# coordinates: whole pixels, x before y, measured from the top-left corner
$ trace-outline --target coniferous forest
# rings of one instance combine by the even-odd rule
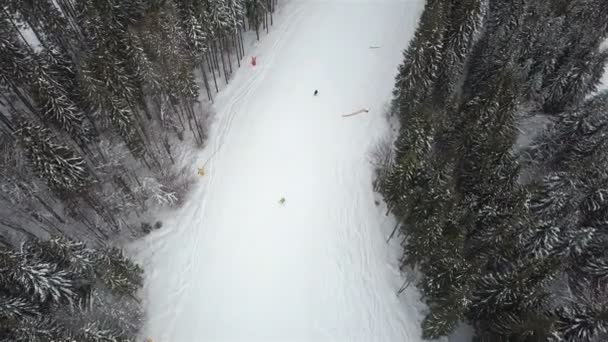
[[[601,0],[486,0],[427,0],[416,34],[406,50],[397,75],[391,114],[399,123],[399,131],[385,166],[378,169],[375,186],[398,221],[392,238],[400,238],[404,249],[400,267],[418,274],[417,284],[428,307],[422,326],[424,337],[433,338],[448,335],[462,322],[472,325],[478,342],[524,341],[608,341],[608,116],[608,93],[597,90],[608,56],[602,44],[608,35],[608,2]]]
[[[204,146],[211,118],[209,104],[221,87],[245,60],[244,34],[250,30],[256,38],[272,24],[276,0],[4,0],[0,7],[0,341],[133,341],[141,325],[142,309],[137,293],[142,284],[142,270],[114,246],[160,228],[163,222],[148,223],[150,209],[179,205],[193,179],[187,170],[178,169],[180,153]]]
[[[390,112],[399,131],[377,170],[374,186],[398,222],[390,238],[399,240],[404,248],[400,264],[402,271],[413,273],[428,310],[422,325],[423,337],[430,339],[448,335],[464,322],[474,328],[476,342],[608,341],[608,91],[597,90],[608,59],[608,2],[604,0],[427,0],[416,32],[398,70]],[[162,227],[161,221],[151,224],[151,210],[180,205],[194,177],[180,162],[187,151],[205,146],[212,117],[209,104],[242,63],[246,63],[246,35],[258,39],[272,25],[277,0],[3,0],[0,9],[0,341],[135,341],[145,317],[139,297],[144,271],[121,251],[120,244]]]

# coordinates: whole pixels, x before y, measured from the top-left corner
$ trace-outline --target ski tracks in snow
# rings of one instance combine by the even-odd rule
[[[165,220],[167,228],[149,236],[143,259],[150,259],[146,272],[148,319],[145,330],[157,342],[233,341],[420,341],[418,305],[415,292],[408,290],[398,299],[395,294],[401,280],[396,266],[397,254],[394,244],[387,246],[379,229],[393,225],[374,204],[371,183],[372,173],[365,156],[369,144],[385,127],[378,111],[346,120],[339,115],[344,109],[370,105],[378,109],[390,94],[391,83],[407,36],[413,32],[415,20],[410,23],[405,12],[422,9],[421,0],[292,0],[283,4],[275,17],[275,24],[249,54],[258,56],[257,67],[245,63],[215,100],[216,120],[212,125],[209,144],[196,160],[196,167],[205,166],[207,173],[194,188],[184,206]],[[381,43],[384,48],[369,52],[369,41]],[[320,88],[322,96],[312,98],[311,89]],[[280,196],[287,196],[284,207],[275,204]]]
[[[187,238],[193,242],[190,253],[191,255],[200,248],[203,233],[204,221],[208,198],[205,194],[213,188],[216,171],[214,167],[214,160],[221,157],[221,150],[235,118],[242,108],[246,108],[252,94],[264,79],[277,55],[287,38],[297,25],[297,21],[303,10],[300,2],[294,2],[277,12],[280,19],[275,21],[273,28],[268,37],[264,37],[260,44],[251,52],[255,55],[260,49],[270,54],[261,55],[262,59],[260,63],[246,73],[236,74],[246,79],[233,79],[226,89],[219,95],[213,107],[220,110],[216,116],[219,120],[217,126],[212,130],[216,132],[213,142],[208,148],[212,154],[198,158],[197,165],[205,165],[207,172],[205,176],[206,182],[193,194],[191,198],[201,198],[201,203],[192,202],[188,203],[196,207],[189,216],[183,217],[178,221],[178,228],[181,234],[190,234]],[[169,331],[173,331],[174,323],[183,307],[185,290],[192,286],[189,282],[189,275],[196,269],[198,258],[189,258],[186,265],[181,269],[177,282],[179,286],[172,294],[172,301],[175,305],[175,309],[156,317],[164,319],[168,316],[172,316],[172,323],[167,325],[167,335],[162,337],[164,341],[169,339]],[[190,225],[194,222],[197,228],[185,230],[180,226],[182,222]],[[244,62],[242,68],[252,67]],[[239,88],[233,89],[238,83],[242,84]],[[229,103],[224,103],[223,99],[229,99]],[[265,45],[272,43],[270,47]]]
[[[223,109],[218,115],[220,122],[218,132],[211,149],[213,152],[207,161],[208,177],[205,187],[206,191],[211,191],[213,186],[216,173],[214,166],[214,159],[221,158],[221,149],[232,126],[233,121],[242,108],[246,108],[252,94],[264,79],[277,53],[295,26],[294,23],[302,10],[297,2],[290,6],[296,8],[287,8],[291,13],[284,16],[282,21],[276,24],[276,28],[267,39],[274,40],[274,44],[269,49],[263,45],[265,43],[260,44],[264,50],[272,52],[268,55],[264,55],[263,67],[256,67],[249,71],[249,79],[245,81],[240,81],[244,84],[234,92],[227,88],[222,95],[229,98],[230,102],[226,105],[221,102],[216,102],[215,108],[219,109]],[[205,213],[207,206],[207,201],[208,197],[203,195],[202,204],[195,213],[195,217]],[[195,239],[197,242],[194,249],[198,249],[201,237],[202,229],[197,229]],[[278,31],[280,35],[277,37],[272,37]],[[236,79],[231,85],[237,83]],[[292,23],[286,27],[286,23]]]

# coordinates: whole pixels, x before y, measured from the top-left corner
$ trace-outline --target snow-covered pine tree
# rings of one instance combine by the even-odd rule
[[[604,229],[608,216],[604,198],[608,196],[605,145],[605,96],[584,100],[595,87],[605,65],[605,56],[598,48],[604,34],[605,24],[596,20],[608,6],[595,0],[583,0],[538,2],[523,0],[509,2],[490,0],[485,21],[480,30],[481,37],[468,52],[463,50],[464,68],[459,69],[458,59],[450,57],[445,41],[455,37],[450,27],[459,27],[456,12],[471,8],[455,2],[440,21],[430,25],[426,13],[406,55],[411,65],[426,66],[413,70],[433,70],[450,82],[447,86],[459,85],[459,81],[442,73],[452,67],[463,72],[464,86],[453,88],[460,98],[450,99],[439,89],[447,83],[434,81],[436,101],[429,105],[425,84],[433,84],[424,73],[407,73],[408,61],[400,68],[395,91],[394,108],[405,98],[407,116],[401,116],[401,132],[395,143],[395,161],[380,188],[404,238],[404,265],[416,267],[423,275],[419,285],[431,310],[422,325],[425,336],[435,338],[449,333],[459,320],[465,320],[475,327],[477,341],[538,341],[577,340],[601,341],[604,337],[607,268]],[[521,155],[515,154],[518,118],[527,111],[555,114],[554,123]],[[423,28],[434,33],[442,32],[444,38],[441,52],[431,56],[430,49],[416,50]],[[559,308],[571,308],[571,301],[580,303],[580,314],[563,313]],[[416,94],[409,95],[401,91],[416,83]],[[594,300],[581,299],[591,292]]]
[[[584,100],[586,95],[596,90],[604,73],[605,66],[608,61],[608,52],[599,52],[599,44],[592,48],[586,49],[569,57],[567,62],[562,65],[546,83],[544,97],[545,95],[544,111],[551,113],[558,113],[568,109],[577,108]]]
[[[571,171],[577,173],[596,169],[599,163],[604,164],[604,153],[600,153],[604,142],[605,126],[608,120],[603,113],[608,109],[608,92],[605,91],[589,99],[579,108],[561,114],[550,128],[535,140],[533,144],[524,152],[528,165],[551,172]]]
[[[77,140],[85,142],[91,137],[88,122],[85,121],[85,115],[75,102],[71,100],[69,90],[64,88],[64,85],[69,85],[65,78],[69,77],[60,78],[54,77],[51,66],[45,63],[46,61],[41,58],[37,58],[37,63],[34,63],[32,74],[32,96],[38,106],[38,109],[43,119],[52,122],[65,131]]]
[[[502,1],[490,0],[482,29],[484,32],[471,51],[467,64],[468,69],[462,90],[466,98],[474,96],[488,88],[494,76],[503,70],[505,66],[510,64],[518,65],[512,61],[516,60],[521,52],[518,33],[523,23],[527,0]]]
[[[518,85],[511,70],[507,69],[493,77],[490,86],[465,103],[461,109],[461,119],[456,125],[456,129],[462,150],[462,155],[457,166],[457,180],[459,192],[465,195],[469,194],[480,197],[493,194],[497,186],[513,186],[517,176],[517,170],[510,169],[515,166],[511,148],[516,138],[515,119],[515,112],[517,104],[517,89]]]
[[[426,3],[418,28],[408,47],[404,52],[404,61],[399,67],[393,92],[394,99],[393,104],[393,112],[402,119],[406,118],[410,112],[416,110],[418,106],[425,102],[430,95],[437,79],[443,57],[442,53],[446,26],[446,12],[447,2],[438,0],[431,0]]]
[[[40,307],[36,304],[23,298],[11,296],[9,293],[0,293],[0,322],[10,320],[16,320],[26,316],[36,316],[40,314]],[[5,284],[3,281],[2,285],[4,288]],[[2,336],[1,332],[0,336]]]
[[[585,40],[589,39],[594,40],[600,37],[605,37],[608,33],[608,24],[605,19],[608,14],[608,5],[605,1],[599,0],[573,0],[566,6],[566,14],[569,19],[569,24],[572,25],[577,26],[578,33],[585,33],[579,36],[579,39]]]
[[[454,167],[453,163],[438,163],[442,159],[438,158],[425,171],[431,175],[423,186],[418,189],[420,193],[402,230],[405,251],[404,260],[411,267],[423,272],[424,276],[418,285],[423,292],[430,310],[422,324],[424,338],[436,338],[448,334],[455,329],[459,321],[463,320],[469,300],[471,283],[471,265],[464,257],[463,245],[466,237],[464,230],[460,228],[465,218],[458,205],[453,177]]]
[[[145,123],[142,122],[139,113],[141,101],[141,93],[138,89],[138,76],[134,69],[128,67],[129,53],[127,38],[127,26],[137,20],[146,8],[142,2],[137,0],[123,2],[118,6],[113,6],[109,3],[102,3],[91,1],[84,1],[76,3],[82,16],[78,20],[86,37],[91,43],[86,51],[86,57],[81,60],[79,68],[79,84],[81,88],[81,96],[89,109],[97,113],[107,127],[112,127],[124,140],[135,157],[141,158],[145,153],[149,144],[144,144]]]
[[[218,1],[209,2],[206,13],[208,20],[210,31],[207,35],[214,40],[210,42],[215,51],[219,49],[221,62],[226,81],[228,81],[229,73],[232,74],[232,64],[230,58],[229,50],[232,44],[229,43],[234,34],[240,27],[240,21],[244,14],[244,10],[240,0],[222,0]]]
[[[0,341],[44,341],[134,341],[142,322],[143,315],[140,302],[132,297],[134,292],[141,287],[141,269],[123,256],[121,250],[114,248],[104,251],[87,248],[82,244],[63,237],[58,237],[47,241],[31,240],[25,242],[19,250],[0,248],[0,323]],[[125,282],[130,284],[126,292]],[[84,284],[88,290],[83,291]],[[93,267],[95,272],[89,271]]]
[[[88,169],[82,158],[78,156],[69,147],[55,143],[49,130],[26,120],[23,120],[17,128],[17,134],[22,145],[34,169],[38,176],[46,181],[50,188],[63,195],[74,194],[78,193],[91,184],[91,180]]]
[[[556,312],[557,319],[555,324],[556,336],[560,341],[572,342],[587,341],[593,342],[600,341],[600,337],[605,338],[608,331],[608,307],[595,307],[595,305],[586,306],[576,303],[560,308]]]
[[[95,272],[104,285],[113,292],[121,295],[134,296],[136,291],[142,286],[143,278],[142,279],[143,270],[129,259],[125,257],[122,251],[116,248],[109,248],[100,252],[95,260]]]
[[[22,246],[22,250],[26,251],[32,257],[45,262],[56,264],[59,268],[64,269],[82,278],[90,277],[95,263],[95,254],[94,250],[87,248],[83,242],[75,241],[63,236],[57,236],[46,240],[42,240],[34,239],[26,241]]]
[[[5,342],[36,342],[59,341],[69,341],[67,333],[64,328],[57,324],[55,320],[49,317],[44,317],[40,316],[36,317],[32,317],[28,316],[18,321],[9,321],[7,326],[0,327],[0,341]],[[4,327],[5,331],[2,331]]]
[[[189,50],[194,54],[200,57],[207,48],[208,31],[209,27],[204,20],[205,6],[203,2],[198,0],[176,0],[175,3],[177,12],[182,29],[183,29]]]
[[[0,47],[3,53],[0,56],[0,84],[4,88],[1,93],[3,100],[10,109],[15,110],[19,108],[19,102],[32,113],[35,111],[32,100],[24,90],[28,88],[31,77],[31,65],[33,61],[32,52],[31,48],[23,42],[22,36],[18,33],[14,22],[0,12]],[[14,126],[6,115],[2,115],[3,119],[2,122],[13,130]],[[16,98],[10,99],[11,92]]]
[[[109,56],[103,60],[97,56],[88,60],[81,66],[79,76],[79,82],[82,99],[85,99],[87,109],[95,112],[102,128],[113,128],[126,143],[134,156],[139,157],[142,155],[143,143],[142,138],[137,128],[137,123],[135,115],[126,99],[129,94],[136,92],[133,87],[122,82],[127,82],[126,78],[115,73],[120,71],[120,64]],[[125,91],[124,95],[118,95],[123,88]],[[113,66],[115,62],[118,64]]]
[[[26,253],[15,252],[7,250],[2,250],[0,256],[0,264],[4,269],[1,282],[3,289],[9,289],[14,293],[22,293],[31,297],[35,303],[44,304],[63,303],[72,304],[76,295],[74,291],[73,281],[70,277],[68,272],[58,269],[57,265],[52,263],[45,263],[40,260],[33,258]]]
[[[52,0],[29,1],[11,0],[7,0],[4,9],[5,13],[9,14],[17,21],[26,23],[35,35],[37,39],[46,50],[58,50],[64,53],[74,53],[74,41],[76,34],[74,27],[70,25],[68,20]]]
[[[551,317],[547,315],[550,304],[549,285],[556,277],[559,269],[557,260],[551,259],[530,259],[518,258],[513,262],[504,259],[497,263],[501,267],[481,273],[473,287],[468,317],[478,325],[477,334],[485,341],[498,340],[520,340],[528,336],[535,336],[541,340],[551,336],[553,327]]]
[[[245,6],[247,19],[249,23],[249,28],[253,27],[256,32],[257,39],[260,39],[259,31],[260,27],[263,23],[265,14],[267,10],[267,2],[264,0],[245,0]]]
[[[564,275],[559,282],[555,282],[552,287],[565,286],[570,289],[566,299],[556,299],[553,305],[557,307],[555,314],[550,317],[555,328],[554,335],[566,340],[600,340],[608,317],[598,313],[605,311],[608,303],[602,300],[606,295],[606,259],[605,246],[608,240],[604,227],[608,214],[608,205],[605,194],[608,189],[608,175],[606,171],[608,156],[605,151],[606,119],[605,114],[608,94],[601,93],[586,101],[580,108],[561,114],[551,129],[539,137],[528,151],[531,171],[548,175],[532,183],[533,194],[531,208],[540,222],[535,231],[528,233],[524,238],[527,244],[526,250],[537,259],[556,258]],[[594,294],[594,300],[582,299]],[[574,301],[578,304],[573,306],[567,301]]]
[[[173,3],[167,3],[157,12],[151,15],[156,19],[145,21],[139,26],[135,28],[144,48],[144,52],[149,56],[151,61],[158,63],[157,72],[163,92],[157,110],[161,111],[163,106],[168,106],[173,117],[169,118],[166,114],[162,114],[162,120],[172,121],[179,131],[189,130],[200,145],[205,138],[204,126],[205,114],[194,108],[198,98],[199,90],[195,81],[194,70],[197,58],[201,58],[198,54],[204,51],[189,51],[188,49],[191,44],[205,43],[201,48],[205,49],[209,42],[207,41],[197,43],[189,40],[179,18],[180,11]]]
[[[470,100],[461,109],[460,121],[457,126],[460,153],[455,172],[457,182],[455,187],[467,220],[461,221],[461,229],[465,229],[466,238],[462,245],[464,257],[471,266],[465,276],[469,279],[470,296],[465,310],[467,319],[477,325],[478,336],[490,336],[496,340],[508,338],[513,333],[494,329],[504,316],[520,317],[525,312],[532,317],[542,317],[545,284],[551,280],[556,268],[552,261],[526,262],[520,252],[522,248],[519,237],[522,231],[528,229],[531,219],[527,205],[529,195],[518,183],[519,167],[512,150],[516,138],[515,121],[518,83],[514,80],[513,72],[508,69],[496,75],[489,89]]]
[[[415,191],[417,181],[425,167],[424,160],[432,147],[433,137],[437,123],[446,112],[442,109],[437,109],[429,102],[442,59],[442,46],[444,37],[446,5],[443,1],[428,1],[421,19],[420,25],[404,54],[404,62],[400,65],[393,92],[394,97],[391,112],[400,119],[402,129],[395,142],[395,148],[394,161],[384,177],[380,180],[379,187],[384,196],[389,208],[398,210],[403,217],[408,216],[406,193]]]
[[[459,85],[462,81],[466,60],[479,33],[483,19],[486,0],[474,0],[454,1],[446,1],[446,32],[444,36],[442,59],[439,68],[434,93],[434,99],[439,102],[444,107],[453,95],[458,95],[453,92],[460,92]]]

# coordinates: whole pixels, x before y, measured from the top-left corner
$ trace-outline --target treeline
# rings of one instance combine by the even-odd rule
[[[210,117],[206,104],[240,65],[245,55],[244,31],[255,30],[257,37],[272,24],[276,0],[38,0],[34,1],[4,0],[0,7],[0,341],[91,341],[135,341],[143,319],[142,305],[136,297],[142,285],[142,270],[111,245],[125,238],[137,237],[161,227],[162,223],[148,224],[150,208],[180,204],[193,176],[180,163],[187,151],[205,144]]]
[[[422,324],[424,338],[434,338],[450,334],[461,321],[475,328],[475,341],[607,341],[608,334],[608,92],[596,93],[608,56],[601,46],[608,34],[608,2],[601,0],[513,0],[428,0],[415,35],[404,54],[405,60],[398,70],[392,112],[401,126],[386,166],[379,170],[375,186],[383,195],[390,211],[398,221],[396,229],[404,247],[402,270],[413,270],[421,275],[417,284],[430,310]],[[525,136],[519,128],[532,121],[545,123],[539,133]]]
[[[41,0],[37,1],[5,0],[0,6],[0,161],[0,244],[8,246],[21,239],[66,234],[71,237],[100,242],[123,235],[139,236],[143,230],[135,223],[152,206],[178,204],[193,178],[175,166],[183,151],[205,144],[210,114],[202,101],[211,100],[223,81],[227,82],[246,54],[242,36],[245,30],[265,31],[273,21],[276,0],[78,0]]]

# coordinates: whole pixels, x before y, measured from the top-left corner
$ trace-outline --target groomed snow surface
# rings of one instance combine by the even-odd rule
[[[403,280],[396,265],[400,252],[396,240],[388,246],[385,241],[393,226],[393,219],[384,215],[385,208],[373,202],[379,197],[371,191],[372,172],[368,152],[389,129],[384,115],[403,50],[412,36],[423,6],[423,0],[358,0],[292,1],[283,2],[271,30],[249,53],[257,57],[257,66],[244,65],[215,100],[216,117],[207,146],[192,163],[193,172],[213,155],[205,167],[207,174],[200,178],[183,207],[167,215],[162,228],[134,246],[146,270],[145,298],[148,318],[143,334],[157,342],[239,341],[421,341],[420,323],[423,307],[413,286],[397,298],[396,293]],[[365,108],[370,112],[345,118],[341,116]]]

